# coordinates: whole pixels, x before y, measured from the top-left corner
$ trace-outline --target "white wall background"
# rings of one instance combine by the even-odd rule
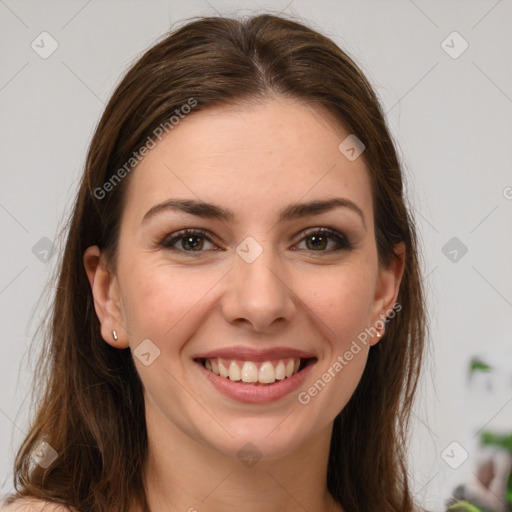
[[[0,153],[0,220],[2,247],[0,254],[0,442],[0,497],[12,489],[11,467],[15,448],[27,426],[29,379],[33,370],[26,360],[30,339],[40,312],[33,310],[56,258],[43,262],[33,252],[33,246],[45,250],[43,237],[53,240],[72,202],[92,132],[114,87],[129,64],[167,30],[191,15],[240,14],[271,9],[299,16],[330,37],[355,58],[368,75],[382,101],[392,133],[398,142],[406,170],[409,196],[413,204],[423,246],[425,279],[429,295],[432,349],[415,414],[410,469],[418,499],[433,510],[440,510],[451,489],[471,476],[477,445],[476,434],[481,427],[512,430],[512,4],[511,0],[447,1],[424,0],[324,1],[291,0],[267,1],[202,0],[140,1],[103,0],[61,1],[0,0]],[[497,367],[490,379],[491,392],[481,379],[467,385],[468,363],[475,354]],[[469,459],[453,470],[442,457],[443,450],[454,440],[469,453]],[[453,261],[443,253],[443,246],[454,236],[467,247],[467,253]],[[58,49],[45,60],[30,47],[45,38],[45,49],[51,48],[48,36],[37,37],[45,30],[58,42]],[[457,446],[452,455],[462,460],[463,450]],[[468,49],[454,59],[466,40]],[[442,43],[455,30],[463,37],[451,36]]]

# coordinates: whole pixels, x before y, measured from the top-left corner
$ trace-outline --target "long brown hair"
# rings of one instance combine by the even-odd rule
[[[353,396],[334,422],[327,477],[328,489],[347,511],[370,512],[409,512],[415,507],[408,482],[406,463],[408,423],[419,376],[427,325],[415,227],[404,196],[402,170],[377,97],[369,83],[352,59],[332,41],[296,20],[266,14],[238,19],[214,17],[193,18],[149,49],[129,70],[112,95],[92,139],[73,211],[65,231],[68,237],[57,267],[56,291],[50,310],[33,391],[40,390],[35,417],[14,462],[14,482],[17,493],[9,498],[9,502],[20,496],[54,501],[87,512],[132,510],[134,504],[148,510],[143,481],[143,470],[147,452],[147,437],[142,386],[129,349],[118,350],[102,340],[89,283],[83,266],[83,254],[90,245],[98,245],[114,268],[124,193],[130,175],[114,182],[115,175],[138,149],[192,97],[196,103],[191,114],[206,108],[257,101],[276,95],[313,103],[325,109],[367,147],[362,155],[371,175],[377,247],[381,266],[392,262],[394,245],[403,241],[406,247],[405,268],[397,300],[402,310],[388,323],[384,338],[371,348],[364,374]],[[44,439],[59,455],[47,469],[31,462],[31,455]],[[109,192],[97,193],[110,180]]]

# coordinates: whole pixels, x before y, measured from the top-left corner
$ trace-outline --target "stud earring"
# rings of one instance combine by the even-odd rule
[[[112,334],[114,341],[117,341],[118,340],[118,336],[116,330],[112,330]]]

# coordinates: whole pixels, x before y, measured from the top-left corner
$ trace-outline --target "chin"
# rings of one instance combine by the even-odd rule
[[[226,429],[231,436],[225,433],[221,438],[208,435],[212,432],[205,433],[205,442],[221,453],[242,460],[275,460],[297,452],[303,444],[308,442],[312,437],[311,425],[306,425],[293,418],[293,413],[289,413],[278,416],[273,415],[266,418],[254,416],[233,419],[225,423]],[[291,415],[288,419],[287,414]]]

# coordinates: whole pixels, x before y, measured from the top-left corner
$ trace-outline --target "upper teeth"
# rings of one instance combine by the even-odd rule
[[[300,364],[300,358],[293,358],[260,362],[261,363],[231,359],[211,358],[213,359],[206,359],[204,363],[205,368],[217,375],[227,378],[233,381],[242,381],[248,383],[258,383],[268,384],[273,383],[277,380],[282,380],[291,376],[298,372]]]

